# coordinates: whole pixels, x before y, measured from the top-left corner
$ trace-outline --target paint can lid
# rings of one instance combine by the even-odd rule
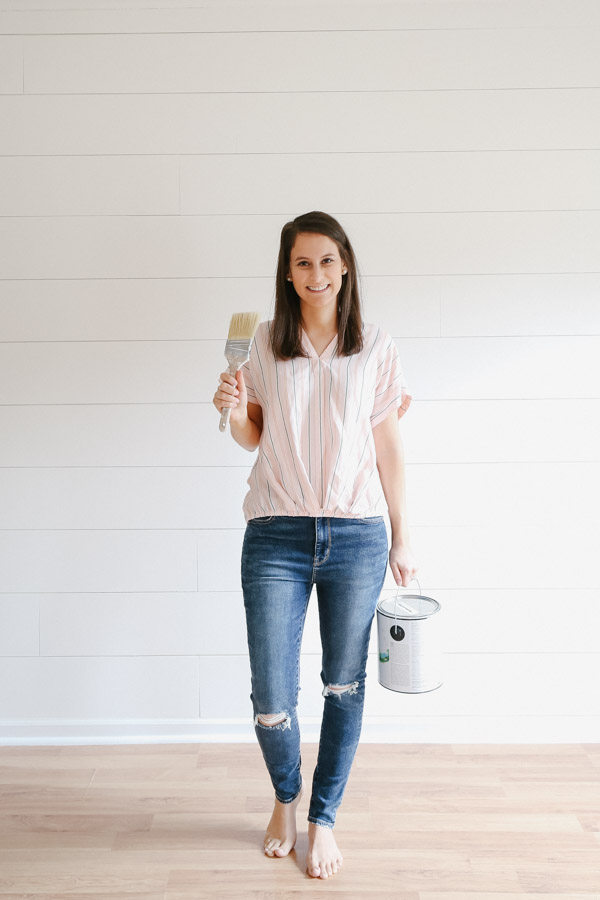
[[[438,612],[441,608],[439,602],[429,597],[419,594],[395,594],[390,596],[380,599],[377,605],[377,611],[387,617],[404,620],[413,620],[426,618]]]

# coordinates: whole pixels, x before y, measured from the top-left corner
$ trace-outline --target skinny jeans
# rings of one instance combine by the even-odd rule
[[[388,559],[388,540],[383,516],[355,519],[339,517],[273,516],[249,519],[242,546],[241,571],[251,673],[251,694],[255,731],[278,801],[289,804],[298,796],[302,785],[299,723],[296,712],[299,691],[301,643],[308,604],[313,585],[317,592],[322,653],[323,713],[317,762],[313,775],[308,821],[332,828],[347,783],[362,728],[368,646],[373,618],[385,577]],[[275,725],[262,724],[259,717],[276,716],[282,720]]]

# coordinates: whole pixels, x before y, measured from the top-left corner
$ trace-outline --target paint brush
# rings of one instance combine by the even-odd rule
[[[232,314],[228,336],[225,348],[225,356],[229,365],[227,370],[234,376],[249,359],[253,340],[261,318],[261,314],[257,312]],[[219,428],[222,433],[226,428],[232,408],[228,407],[222,410]]]

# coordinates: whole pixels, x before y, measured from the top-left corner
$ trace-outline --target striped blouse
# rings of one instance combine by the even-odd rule
[[[399,418],[405,413],[411,401],[394,339],[377,325],[364,324],[364,350],[351,356],[336,357],[337,335],[319,356],[302,328],[302,344],[309,356],[277,361],[270,347],[269,322],[262,322],[257,329],[249,360],[242,368],[249,401],[262,406],[263,426],[257,457],[248,479],[249,490],[242,504],[245,520],[270,515],[360,518],[381,515],[387,508],[376,465],[376,455],[372,428],[397,409]]]

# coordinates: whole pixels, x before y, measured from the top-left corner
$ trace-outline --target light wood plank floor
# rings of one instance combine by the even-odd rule
[[[342,870],[325,881],[306,875],[307,813],[317,746],[302,745],[304,793],[298,812],[299,837],[295,850],[283,860],[265,857],[261,842],[272,808],[272,791],[258,744],[165,744],[153,745],[0,748],[0,898],[120,900],[200,900],[232,898],[282,900],[332,893],[337,900],[488,900],[600,898],[600,745],[360,745],[334,831],[345,860]]]

